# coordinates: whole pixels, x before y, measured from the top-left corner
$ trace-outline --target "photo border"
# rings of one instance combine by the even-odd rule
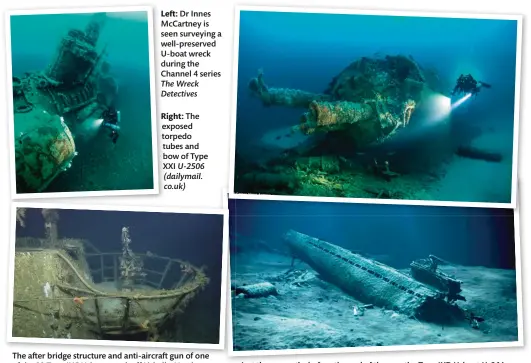
[[[6,79],[11,80],[13,75],[12,70],[11,18],[12,16],[65,14],[82,14],[104,12],[110,13],[125,12],[147,12],[149,52],[150,97],[151,115],[152,152],[153,174],[153,188],[149,189],[95,191],[69,191],[48,193],[44,192],[28,193],[17,193],[16,176],[14,128],[14,116],[12,82],[8,81],[6,85],[8,120],[10,166],[11,178],[10,183],[12,200],[17,200],[53,198],[109,196],[160,195],[159,184],[158,126],[156,92],[155,61],[153,7],[149,6],[115,6],[113,7],[86,7],[62,9],[33,9],[8,11],[5,16],[6,48]]]
[[[233,48],[232,88],[231,129],[229,179],[229,198],[234,199],[245,199],[330,202],[408,205],[443,206],[490,208],[500,208],[515,209],[517,198],[518,155],[521,88],[522,38],[523,15],[477,14],[471,14],[439,12],[398,11],[374,10],[334,9],[314,7],[236,6],[235,11]],[[265,194],[248,194],[236,193],[234,189],[235,169],[237,115],[238,107],[238,93],[240,16],[240,11],[271,12],[283,13],[288,12],[322,14],[365,15],[384,16],[398,16],[440,18],[479,19],[492,20],[512,20],[517,21],[516,54],[515,87],[515,96],[513,126],[513,138],[511,194],[511,201],[507,203],[481,202],[471,202],[428,200],[376,199],[368,198],[327,197],[307,196],[292,196]]]
[[[521,256],[520,221],[519,207],[513,209],[514,217],[515,261],[515,273],[517,292],[517,315],[518,337],[518,341],[504,342],[466,343],[430,344],[408,345],[374,346],[358,347],[324,348],[282,349],[275,350],[235,351],[233,337],[233,323],[232,298],[229,293],[227,330],[228,338],[228,352],[231,357],[272,356],[308,355],[327,354],[383,352],[422,351],[449,350],[478,349],[524,347],[524,329],[523,308]],[[232,282],[231,268],[229,262],[229,282]],[[229,198],[237,201],[239,198]],[[229,261],[232,256],[229,252]],[[511,208],[504,208],[510,211]]]
[[[11,238],[9,246],[8,261],[9,268],[7,320],[7,326],[6,339],[8,343],[52,344],[63,345],[79,345],[123,347],[162,348],[172,348],[214,350],[224,350],[226,338],[227,293],[228,289],[227,281],[228,277],[229,213],[228,209],[214,209],[151,207],[114,206],[110,205],[90,205],[55,203],[25,202],[13,202],[11,206]],[[221,284],[219,334],[219,343],[215,344],[203,343],[155,342],[98,340],[42,338],[12,337],[13,317],[15,254],[16,230],[17,226],[16,213],[17,208],[26,208],[37,209],[48,208],[64,210],[82,210],[127,212],[190,214],[211,214],[223,216],[222,263],[221,274]]]

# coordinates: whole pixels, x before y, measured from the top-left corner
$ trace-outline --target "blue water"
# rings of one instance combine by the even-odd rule
[[[248,88],[249,80],[263,70],[265,83],[270,87],[293,88],[322,94],[332,79],[351,63],[362,56],[411,55],[423,68],[436,70],[440,84],[446,85],[442,94],[449,95],[459,75],[471,73],[475,79],[492,84],[492,89],[485,89],[452,112],[452,121],[455,125],[450,142],[467,143],[482,135],[489,138],[477,142],[503,154],[504,169],[492,171],[492,165],[457,166],[461,174],[461,168],[490,179],[497,190],[497,195],[487,192],[477,195],[471,190],[466,191],[458,190],[466,176],[456,183],[452,174],[447,182],[452,184],[433,197],[438,200],[497,202],[509,202],[511,191],[511,169],[513,154],[514,115],[517,54],[517,21],[511,20],[470,19],[425,17],[353,15],[307,13],[242,11],[240,15],[238,71],[237,148],[240,155],[253,159],[260,158],[265,135],[274,135],[266,140],[276,139],[274,130],[297,125],[304,110],[279,107],[264,107],[258,99],[252,96]],[[429,137],[417,133],[410,138]],[[434,152],[421,150],[417,154]]]
[[[77,238],[87,240],[102,252],[120,252],[122,247],[121,242],[121,227],[130,227],[131,248],[134,253],[143,254],[150,252],[157,255],[186,261],[199,268],[203,267],[210,281],[206,288],[191,301],[179,322],[183,331],[185,342],[217,344],[219,340],[219,329],[222,269],[223,216],[221,215],[105,211],[75,210],[58,210],[59,215],[58,228],[60,238]],[[40,208],[31,208],[26,211],[25,228],[18,226],[16,230],[17,237],[27,237],[44,238],[44,223]],[[88,263],[95,269],[99,268],[96,260],[88,258]],[[150,266],[146,264],[144,268],[161,271],[161,266]],[[148,275],[150,279],[161,277],[156,275]],[[87,253],[92,253],[89,247],[85,247]],[[167,279],[171,280],[172,276],[168,275]]]
[[[148,15],[146,11],[108,13],[97,46],[100,51],[106,46],[107,60],[110,64],[110,74],[117,80],[118,90],[117,108],[121,111],[122,128],[120,138],[117,144],[113,145],[105,133],[101,133],[88,145],[78,144],[79,155],[68,172],[62,174],[50,185],[49,192],[76,191],[153,189],[153,167],[150,78]],[[12,74],[19,77],[25,72],[43,71],[55,57],[61,40],[70,29],[84,29],[93,14],[73,14],[26,15],[11,16],[11,28]]]
[[[235,264],[247,262],[236,257],[238,252],[245,249],[245,239],[262,240],[279,251],[287,251],[281,236],[291,229],[348,249],[370,255],[387,256],[386,263],[396,268],[407,268],[412,261],[432,254],[458,265],[511,269],[515,269],[515,245],[514,212],[509,209],[498,209],[392,205],[382,205],[343,203],[273,201],[257,200],[232,200],[229,205],[232,260]]]

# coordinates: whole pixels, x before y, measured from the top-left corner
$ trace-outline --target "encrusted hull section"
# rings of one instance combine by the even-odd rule
[[[444,295],[439,292],[388,266],[366,258],[340,247],[292,230],[287,233],[284,238],[294,257],[303,260],[326,279],[357,299],[362,302],[393,310],[422,319],[431,319],[435,310],[443,313],[443,309],[455,310],[455,306],[448,304],[444,299]]]
[[[27,113],[19,114],[15,126],[16,137],[15,142],[15,155],[17,186],[17,193],[33,193],[42,191],[62,172],[69,168],[76,154],[76,145],[71,131],[61,118],[41,111],[34,110]]]
[[[418,64],[410,57],[388,55],[383,58],[373,58],[363,57],[355,61],[334,78],[324,94],[316,94],[297,89],[270,87],[266,85],[262,69],[248,84],[252,94],[260,99],[264,106],[281,106],[303,108],[309,108],[302,116],[298,127],[303,134],[310,135],[315,133],[342,132],[349,138],[356,148],[362,148],[370,145],[382,143],[395,135],[399,129],[406,128],[418,104],[422,101],[424,92],[428,90],[425,77]]]

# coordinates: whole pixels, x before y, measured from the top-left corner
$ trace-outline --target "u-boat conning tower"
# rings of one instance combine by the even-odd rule
[[[44,191],[57,175],[69,168],[76,153],[74,137],[76,125],[90,118],[99,119],[107,106],[113,102],[117,92],[116,81],[108,74],[109,64],[105,61],[106,47],[98,51],[98,41],[106,19],[106,13],[98,13],[93,15],[84,30],[72,29],[62,38],[55,56],[43,72],[27,73],[22,77],[13,76],[13,99],[17,186],[17,193],[31,193]]]
[[[462,281],[446,274],[438,269],[440,264],[449,264],[449,263],[434,255],[429,255],[428,259],[421,259],[414,261],[410,264],[411,274],[415,279],[431,286],[445,293],[448,301],[453,302],[459,300],[466,301],[465,297],[461,295],[462,290],[461,287]]]
[[[284,238],[293,256],[305,262],[325,278],[361,302],[398,311],[404,314],[425,320],[443,320],[450,316],[460,315],[460,311],[457,306],[449,302],[445,293],[420,282],[409,276],[399,271],[381,263],[366,258],[340,247],[292,230],[285,234]]]
[[[48,67],[45,76],[57,85],[56,91],[63,89],[68,90],[68,93],[50,92],[57,110],[59,114],[77,109],[92,102],[96,99],[96,89],[95,84],[91,82],[90,77],[94,71],[102,55],[96,49],[101,30],[105,22],[105,13],[95,14],[84,30],[72,29],[68,33],[62,40],[58,49],[56,58]]]
[[[106,13],[98,13],[93,16],[84,30],[72,29],[62,38],[54,58],[44,72],[30,73],[21,78],[13,76],[13,85],[15,108],[15,113],[24,113],[29,112],[34,108],[39,108],[51,114],[63,116],[68,113],[76,111],[96,101],[98,88],[97,80],[98,76],[98,68],[101,64],[106,50],[97,51],[97,47],[100,34],[105,23]]]

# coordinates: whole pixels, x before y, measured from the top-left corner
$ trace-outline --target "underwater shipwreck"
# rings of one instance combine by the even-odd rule
[[[99,13],[93,15],[84,30],[72,29],[62,38],[55,56],[44,71],[13,75],[13,100],[16,176],[17,193],[32,193],[45,191],[52,181],[61,173],[70,168],[76,155],[76,136],[79,129],[90,127],[108,130],[114,143],[119,135],[120,115],[114,104],[118,91],[117,82],[110,73],[110,65],[106,60],[107,53],[106,46],[100,47],[98,41],[106,20],[106,13]]]
[[[475,147],[469,140],[458,145],[453,145],[450,122],[439,122],[430,135],[406,142],[403,137],[416,127],[414,117],[438,117],[450,121],[450,98],[479,93],[481,89],[490,88],[489,84],[477,81],[470,75],[460,76],[454,88],[438,75],[436,69],[424,68],[410,56],[386,55],[387,56],[360,57],[334,77],[322,94],[296,89],[267,86],[262,69],[247,85],[251,96],[259,100],[264,107],[283,107],[303,110],[298,123],[294,119],[293,126],[264,136],[253,148],[264,150],[256,156],[247,156],[247,152],[236,150],[235,190],[239,193],[393,199],[430,199],[428,186],[442,177],[441,165],[454,155],[461,157],[500,163],[502,155]],[[432,116],[441,101],[448,100],[448,114]]]
[[[476,267],[455,267],[451,263],[433,255],[412,261],[408,271],[398,270],[378,261],[319,239],[291,230],[285,234],[283,240],[288,252],[281,254],[277,251],[266,251],[264,256],[243,263],[248,257],[240,256],[236,266],[232,266],[233,330],[235,350],[264,350],[429,344],[503,341],[514,341],[518,339],[515,271],[502,272]],[[458,279],[447,271],[460,271],[465,279]],[[254,249],[252,255],[259,254]]]
[[[134,253],[131,248],[132,241],[128,227],[122,227],[121,251],[111,252],[100,252],[90,241],[73,238],[60,237],[58,231],[59,214],[57,210],[43,209],[46,235],[42,238],[20,237],[16,239],[14,278],[13,318],[12,337],[151,341],[179,341],[179,318],[196,295],[210,282],[204,271],[185,261],[158,255],[150,252],[143,254]],[[24,224],[24,210],[19,208],[16,215],[21,228]],[[120,248],[120,240],[116,245]]]

